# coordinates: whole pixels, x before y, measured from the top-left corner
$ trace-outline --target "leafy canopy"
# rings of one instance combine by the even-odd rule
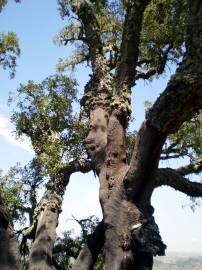
[[[34,211],[38,201],[38,191],[43,187],[43,183],[48,180],[47,179],[43,172],[42,167],[38,162],[36,158],[32,159],[26,166],[22,167],[18,164],[10,168],[8,172],[4,175],[0,171],[0,201],[8,210],[13,222],[23,225],[28,221],[31,224],[33,220]]]
[[[140,40],[140,51],[138,65],[138,73],[147,72],[152,76],[161,74],[165,71],[165,67],[168,62],[178,63],[182,56],[184,49],[183,45],[186,39],[185,31],[187,22],[187,10],[188,8],[186,0],[152,0],[146,9],[144,15],[141,35]],[[107,57],[110,70],[114,69],[119,60],[121,45],[121,41],[123,33],[123,22],[127,6],[127,1],[88,1],[99,24],[99,29],[104,53]],[[72,2],[78,6],[82,4],[82,0],[77,1],[63,0],[58,0],[60,11],[62,18],[67,19],[67,25],[63,28],[55,39],[55,42],[60,45],[65,45],[70,44],[75,46],[76,50],[68,59],[60,59],[58,65],[58,70],[62,71],[70,69],[74,69],[77,64],[86,62],[90,65],[89,49],[87,39],[85,35],[84,26],[82,22],[71,7]]]
[[[17,57],[20,55],[20,51],[19,42],[17,37],[14,32],[9,32],[6,34],[1,32],[0,35],[0,66],[2,66],[4,70],[8,68],[10,71],[10,77],[13,78],[15,74],[16,62]],[[8,1],[6,0],[0,0],[0,13],[6,5]],[[19,0],[15,0],[15,2],[19,3],[20,2]]]
[[[39,84],[35,84],[33,81],[29,81],[27,85],[21,85],[18,91],[18,99],[17,106],[18,110],[13,114],[12,119],[16,126],[17,135],[26,134],[31,140],[33,148],[38,158],[49,174],[55,174],[64,166],[73,159],[86,155],[84,153],[83,146],[81,142],[86,133],[86,129],[78,117],[74,110],[78,104],[77,105],[76,88],[76,82],[68,77],[61,75],[56,75],[49,77]]]

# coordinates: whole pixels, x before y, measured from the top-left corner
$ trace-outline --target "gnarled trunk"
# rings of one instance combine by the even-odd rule
[[[44,203],[41,203],[40,212],[39,216],[38,216],[36,232],[35,239],[32,246],[29,257],[29,264],[28,269],[33,270],[38,270],[42,269],[44,270],[48,270],[52,269],[52,255],[56,234],[56,228],[58,223],[58,219],[61,202],[59,197],[53,194],[49,194],[51,195],[46,197],[47,201],[44,200]]]
[[[153,255],[160,254],[164,254],[165,246],[162,242],[159,233],[158,228],[152,217],[153,209],[150,204],[150,200],[153,188],[154,187],[146,184],[144,188],[138,184],[139,191],[138,196],[134,197],[128,196],[125,188],[124,183],[129,167],[126,163],[125,142],[125,122],[117,114],[117,110],[109,112],[103,108],[96,108],[90,112],[90,126],[91,130],[86,140],[86,144],[87,150],[95,165],[99,176],[100,184],[100,201],[103,213],[103,217],[105,232],[105,244],[104,248],[105,254],[105,270],[114,270],[135,269],[139,270],[144,269],[152,269],[153,261]],[[138,183],[145,179],[145,174],[140,173],[139,176]],[[158,156],[157,150],[155,148],[154,153]],[[148,236],[150,231],[154,236]],[[153,148],[150,146],[149,151]],[[146,175],[149,176],[149,172]],[[148,243],[148,249],[146,246]]]

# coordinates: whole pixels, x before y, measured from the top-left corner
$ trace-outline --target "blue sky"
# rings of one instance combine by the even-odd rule
[[[11,1],[0,15],[0,32],[14,31],[19,38],[21,50],[21,55],[18,61],[17,71],[14,79],[10,81],[8,72],[0,69],[0,168],[5,171],[11,166],[18,162],[25,164],[33,157],[33,151],[31,150],[29,141],[17,141],[12,134],[13,126],[8,122],[13,108],[7,106],[7,102],[10,91],[14,92],[19,87],[20,83],[25,83],[29,80],[33,80],[39,82],[48,76],[55,73],[55,66],[59,57],[67,57],[70,51],[67,47],[58,47],[53,44],[52,40],[65,23],[60,19],[56,0],[22,0],[22,4],[17,4]],[[189,199],[184,195],[174,191],[169,188],[159,188],[153,195],[152,202],[155,209],[155,216],[163,238],[168,247],[168,251],[198,252],[202,250],[202,236],[201,232],[202,224],[202,207],[198,208],[194,214],[189,207],[182,208],[182,205],[189,205]],[[75,231],[79,230],[72,221],[72,215],[78,218],[83,218],[93,214],[101,216],[101,212],[98,201],[98,179],[94,179],[92,174],[85,175],[75,174],[72,177],[66,193],[59,225],[58,232],[74,227]],[[140,82],[134,90],[133,101],[133,105],[135,121],[133,128],[138,128],[141,122],[144,118],[144,100],[154,101],[164,88],[169,77],[169,72],[166,77],[151,83]],[[76,77],[80,85],[80,90],[88,78],[88,69],[84,66],[79,68]],[[174,162],[174,166],[180,166],[182,161]]]

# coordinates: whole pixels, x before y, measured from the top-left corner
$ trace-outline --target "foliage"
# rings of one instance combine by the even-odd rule
[[[137,132],[135,131],[133,132],[127,132],[126,137],[126,157],[128,164],[131,159],[133,151],[136,141]]]
[[[87,240],[87,236],[94,232],[94,231],[97,226],[99,222],[99,219],[95,216],[89,216],[88,218],[79,220],[75,218],[73,219],[80,225],[81,229],[81,234],[80,238],[82,245],[84,242],[85,244]]]
[[[186,39],[185,31],[187,23],[187,1],[181,0],[166,0],[162,1],[158,0],[153,0],[148,6],[144,14],[140,43],[140,52],[137,71],[144,74],[150,71],[148,79],[153,76],[162,74],[165,70],[166,64],[170,62],[178,63],[183,55],[184,49],[184,43]],[[127,7],[127,1],[90,1],[89,3],[98,22],[102,44],[104,48],[104,52],[107,57],[110,70],[114,69],[119,60],[123,30],[123,22]],[[67,69],[75,69],[75,65],[85,62],[90,63],[90,58],[88,44],[85,34],[84,26],[80,19],[76,16],[71,8],[71,1],[67,0],[58,0],[61,17],[67,19],[67,25],[63,28],[55,39],[55,42],[60,45],[65,45],[70,44],[76,47],[75,52],[67,60],[60,59],[58,65],[58,70],[63,71]],[[81,5],[83,1],[79,0],[76,5]]]
[[[64,232],[62,237],[57,237],[54,248],[53,253],[53,262],[56,269],[71,269],[71,267],[73,259],[76,259],[78,255],[81,248],[81,243],[79,237],[74,238],[70,235],[72,235],[71,231],[66,231],[68,232]]]
[[[0,0],[0,13],[4,7],[5,7],[8,2],[8,0]],[[20,3],[22,1],[18,0],[13,0],[17,3]]]
[[[7,69],[7,67],[10,71],[10,77],[13,78],[15,73],[16,63],[16,58],[20,55],[20,51],[19,44],[18,40],[16,36],[13,32],[8,32],[7,34],[1,33],[0,34],[0,65],[4,68],[2,69]]]
[[[38,164],[36,159],[33,159],[27,166],[22,167],[18,164],[15,166],[10,168],[8,172],[4,175],[0,174],[0,199],[8,209],[10,215],[11,215],[13,223],[17,222],[23,225],[27,220],[27,215],[28,213],[30,223],[32,222],[32,218],[37,202],[37,191],[41,185],[45,180],[45,179],[41,171],[41,166]]]
[[[146,71],[154,69],[158,75],[164,72],[166,62],[169,61],[176,63],[178,63],[182,56],[184,51],[183,46],[186,39],[187,13],[188,8],[186,0],[167,0],[161,1],[157,0],[153,0],[148,6],[145,11],[142,29],[141,37],[140,52],[140,56],[139,61],[144,63],[141,68]]]
[[[76,157],[85,156],[82,143],[81,142],[86,133],[86,128],[75,113],[73,113],[73,108],[75,109],[77,101],[76,94],[76,82],[62,75],[57,75],[46,78],[41,84],[36,84],[30,80],[26,86],[21,85],[18,91],[18,102],[17,104],[18,110],[13,114],[12,119],[16,126],[16,131],[19,136],[26,134],[31,139],[32,145],[41,163],[50,175],[56,174],[58,171],[70,161]]]
[[[18,167],[11,167],[7,174],[3,176],[1,173],[0,178],[0,196],[1,200],[8,209],[9,210],[9,214],[11,215],[14,222],[17,221],[23,222],[24,218],[22,212],[23,207],[24,209],[24,198],[21,197],[22,189],[23,185],[21,181],[16,176],[17,173],[18,175]]]
[[[8,32],[7,34],[3,33],[0,33],[0,66],[2,66],[4,70],[8,68],[10,71],[10,77],[13,78],[15,74],[16,62],[16,58],[20,55],[20,51],[19,42],[17,36],[12,32]],[[8,1],[6,0],[0,0],[0,13],[6,5]],[[18,3],[21,1],[19,0],[15,0],[16,3]]]
[[[104,47],[104,51],[108,56],[110,66],[118,57],[118,52],[120,48],[120,45],[122,33],[122,28],[124,13],[123,5],[122,1],[89,1],[94,14],[99,24],[101,39],[102,43]],[[68,15],[68,24],[63,28],[55,39],[55,42],[60,45],[66,45],[69,43],[74,45],[76,49],[72,56],[65,60],[60,59],[58,66],[58,70],[62,71],[66,69],[74,69],[76,65],[87,61],[88,65],[90,63],[89,50],[83,24],[79,18],[74,14],[71,8],[70,1],[66,0],[58,0],[60,11],[61,17],[65,19]],[[83,1],[77,1],[77,5],[81,5]]]
[[[64,232],[62,237],[57,237],[54,248],[53,253],[53,261],[55,269],[60,269],[62,270],[71,269],[72,264],[77,257],[83,245],[86,243],[88,235],[89,235],[94,232],[95,229],[99,222],[98,218],[95,216],[91,216],[85,219],[78,220],[74,218],[77,223],[81,226],[81,233],[79,236],[73,237],[72,233],[73,232],[69,231]],[[103,255],[100,255],[97,262],[95,266],[95,270],[101,270],[103,266]]]
[[[202,134],[202,112],[199,113],[194,115],[190,120],[185,122],[178,131],[178,132],[169,136],[167,144],[164,149],[163,153],[162,158],[166,159],[170,158],[187,157],[189,158],[191,163],[193,163],[201,161],[202,157],[202,142],[201,138]]]

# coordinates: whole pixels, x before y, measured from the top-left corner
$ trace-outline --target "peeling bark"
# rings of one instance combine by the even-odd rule
[[[133,269],[139,265],[137,269],[147,265],[152,265],[152,258],[153,254],[149,250],[144,251],[144,260],[142,254],[134,243],[134,237],[132,237],[132,228],[138,224],[143,223],[145,219],[149,217],[154,213],[150,211],[150,202],[151,192],[146,192],[138,199],[136,204],[128,200],[123,184],[124,179],[129,167],[126,163],[125,144],[125,129],[117,117],[117,111],[111,113],[107,122],[105,116],[108,113],[103,109],[97,109],[91,112],[90,125],[91,130],[86,140],[86,146],[89,154],[98,170],[100,183],[100,193],[99,195],[104,218],[105,234],[105,244],[104,248],[105,252],[105,269],[115,270],[120,269]],[[145,196],[149,197],[145,206]]]

